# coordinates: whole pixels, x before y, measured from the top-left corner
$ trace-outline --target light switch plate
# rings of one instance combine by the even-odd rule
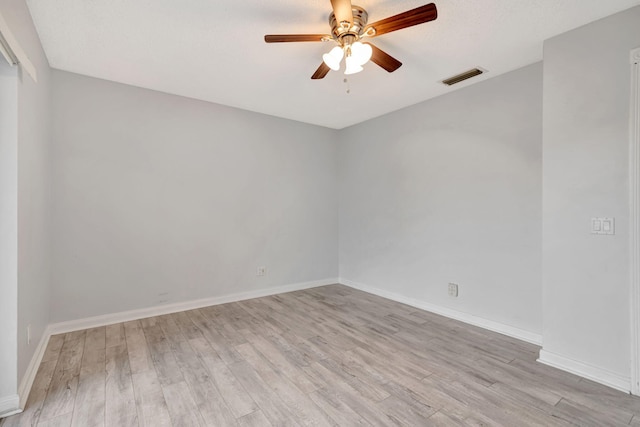
[[[591,220],[591,234],[611,235],[615,235],[615,218],[609,217],[592,217]]]

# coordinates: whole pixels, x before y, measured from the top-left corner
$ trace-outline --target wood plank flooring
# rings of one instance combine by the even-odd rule
[[[607,426],[640,425],[640,399],[535,362],[539,347],[339,285],[334,285],[199,309],[64,334],[51,337],[24,413],[4,419],[2,427],[25,426],[154,426],[399,426]]]

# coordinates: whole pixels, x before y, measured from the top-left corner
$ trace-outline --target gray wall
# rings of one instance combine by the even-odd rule
[[[338,233],[336,131],[54,70],[53,74],[54,200],[54,257],[52,305],[52,322],[57,322],[170,303],[338,277],[337,238]],[[256,277],[257,266],[267,266],[267,276]]]
[[[50,274],[50,123],[50,71],[27,7],[23,0],[0,0],[0,9],[14,35],[38,72],[37,84],[25,73],[19,78],[18,87],[18,255],[17,336],[18,356],[17,379],[21,381],[49,320]],[[31,325],[33,341],[27,345],[26,325]]]
[[[543,229],[544,351],[624,377],[629,377],[629,341],[628,210],[628,166],[630,78],[629,51],[640,46],[640,7],[636,7],[548,40],[544,46],[544,113],[543,178],[544,210]],[[606,217],[616,218],[616,236],[590,235],[590,217]]]
[[[538,63],[347,129],[341,134],[340,155],[340,271],[341,278],[514,327],[536,334],[541,334],[541,173],[542,65]],[[451,299],[447,293],[448,281],[460,284],[460,297]]]

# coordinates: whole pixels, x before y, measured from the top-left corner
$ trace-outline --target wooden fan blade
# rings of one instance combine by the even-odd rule
[[[264,39],[266,43],[296,42],[318,42],[323,41],[324,38],[331,37],[325,34],[290,34],[286,35],[265,35]]]
[[[353,16],[351,0],[331,0],[332,8],[338,24],[345,21],[350,22],[348,23],[353,24]]]
[[[325,77],[331,69],[323,62],[321,64],[312,76],[311,79],[321,79]]]
[[[402,63],[385,52],[378,48],[374,45],[370,43],[365,43],[371,46],[373,52],[372,53],[371,61],[378,65],[390,73],[398,69],[402,64]]]
[[[382,20],[372,23],[366,27],[373,27],[376,31],[375,37],[376,36],[384,34],[431,21],[437,19],[437,9],[435,5],[432,3],[404,12]]]

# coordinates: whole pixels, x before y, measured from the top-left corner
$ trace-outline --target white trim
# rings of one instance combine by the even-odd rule
[[[632,394],[640,395],[640,47],[631,51],[630,58],[632,70],[632,83],[630,113],[629,171],[629,201],[630,209],[629,228],[630,254],[629,258],[630,284],[631,342],[631,362],[630,377]]]
[[[18,389],[19,403],[21,410],[25,408],[29,395],[31,389],[41,362],[45,353],[46,348],[49,341],[49,337],[53,334],[50,333],[50,327],[45,328],[45,329],[34,354],[21,381]]]
[[[506,335],[527,342],[538,345],[542,345],[542,335],[524,330],[480,317],[471,314],[458,311],[450,308],[444,307],[377,288],[345,279],[340,278],[340,283],[353,288],[385,298],[450,318],[469,324]]]
[[[0,33],[6,42],[6,49],[10,50],[10,52],[3,52],[3,57],[6,53],[7,59],[11,64],[15,61],[8,57],[14,56],[20,65],[35,82],[37,82],[37,73],[35,68],[15,38],[2,14],[0,12]]]
[[[19,406],[19,398],[17,394],[15,395],[11,395],[3,397],[0,397],[0,418],[6,417],[12,415],[22,412]]]
[[[581,362],[541,349],[538,362],[594,381],[599,383],[624,392],[629,393],[630,389],[630,378]]]
[[[4,38],[0,30],[0,53],[6,60],[9,64],[13,66],[18,64],[19,62],[17,58],[8,44]]]
[[[224,296],[201,299],[145,308],[86,318],[62,322],[49,325],[48,330],[49,335],[64,333],[139,319],[221,304],[245,300],[306,289],[338,283],[338,278],[329,278],[321,280],[299,283],[270,288],[237,293]]]

